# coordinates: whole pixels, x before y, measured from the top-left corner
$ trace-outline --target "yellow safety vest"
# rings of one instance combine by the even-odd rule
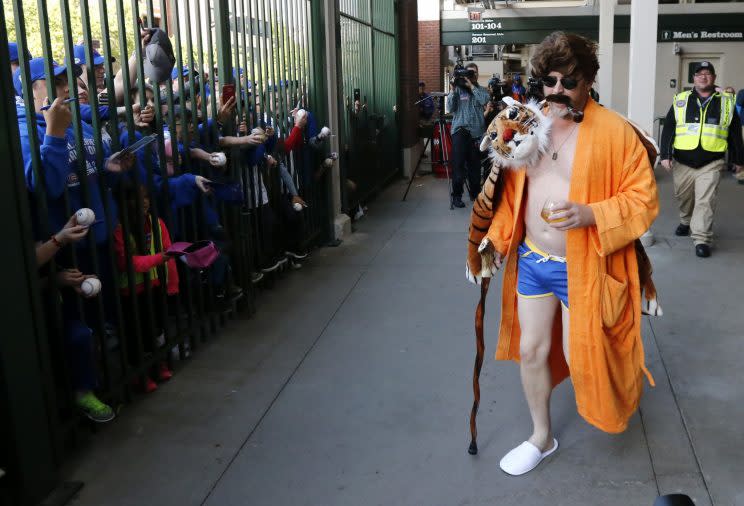
[[[150,216],[148,216],[148,221],[150,225],[150,231],[151,237],[149,251],[150,256],[158,253],[155,247],[155,240],[154,231],[152,225],[152,220]],[[128,288],[128,276],[126,271],[119,274],[119,288]],[[130,252],[137,252],[137,246],[133,236],[130,234],[125,238],[128,243]],[[144,283],[145,279],[144,273],[135,272],[135,285],[138,286]],[[150,280],[154,280],[158,279],[158,273],[157,266],[149,271]],[[158,224],[161,242],[162,240],[163,232],[159,222]],[[166,266],[165,271],[165,276],[166,284],[167,286],[168,275],[168,271]]]
[[[695,150],[700,144],[704,150],[712,152],[726,152],[728,145],[727,141],[729,126],[732,120],[734,108],[734,97],[727,93],[714,93],[713,97],[720,96],[721,109],[719,117],[719,124],[706,124],[707,111],[712,99],[706,105],[700,112],[699,123],[687,123],[686,113],[688,102],[692,91],[685,91],[675,96],[673,105],[675,113],[676,124],[674,148],[682,150]]]

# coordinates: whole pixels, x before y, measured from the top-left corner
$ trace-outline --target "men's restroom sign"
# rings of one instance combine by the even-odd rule
[[[707,41],[744,41],[744,32],[736,30],[724,30],[714,29],[712,30],[662,30],[660,38],[661,42],[694,41],[704,42]]]

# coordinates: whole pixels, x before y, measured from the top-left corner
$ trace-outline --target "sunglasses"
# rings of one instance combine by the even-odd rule
[[[575,78],[569,77],[561,77],[560,81],[563,87],[568,90],[572,90],[576,88],[580,80]],[[540,79],[544,85],[551,88],[556,86],[556,85],[559,80],[556,76],[545,76]]]

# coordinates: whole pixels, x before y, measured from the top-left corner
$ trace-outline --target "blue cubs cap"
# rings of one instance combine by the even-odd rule
[[[190,72],[190,70],[188,66],[183,66],[181,70],[181,74],[185,77],[189,76]],[[171,73],[171,77],[173,80],[177,79],[177,78],[179,74],[179,69],[176,67],[174,67]],[[200,74],[196,71],[194,71],[195,76],[197,76]]]
[[[9,62],[19,62],[18,44],[13,42],[8,43],[9,55]],[[29,52],[26,50],[26,60],[30,60],[32,58]]]
[[[82,45],[75,45],[73,47],[74,63],[78,65],[87,65],[86,58],[86,47]],[[104,63],[105,59],[95,50],[92,51],[93,57],[93,66],[100,65]]]
[[[34,58],[28,61],[30,78],[30,84],[41,79],[46,79],[45,58]],[[22,66],[14,72],[13,81],[16,88],[16,92],[20,95],[22,94],[21,79]],[[55,77],[63,74],[67,71],[67,67],[54,62],[52,62],[53,73]],[[80,67],[75,66],[75,72],[78,77],[81,72]]]

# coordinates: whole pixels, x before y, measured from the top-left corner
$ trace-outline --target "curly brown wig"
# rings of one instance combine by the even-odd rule
[[[552,71],[558,71],[565,75],[581,76],[585,81],[594,82],[599,66],[597,55],[597,44],[587,38],[574,34],[568,34],[558,31],[549,35],[540,43],[531,61],[533,76],[538,77],[546,76]]]

